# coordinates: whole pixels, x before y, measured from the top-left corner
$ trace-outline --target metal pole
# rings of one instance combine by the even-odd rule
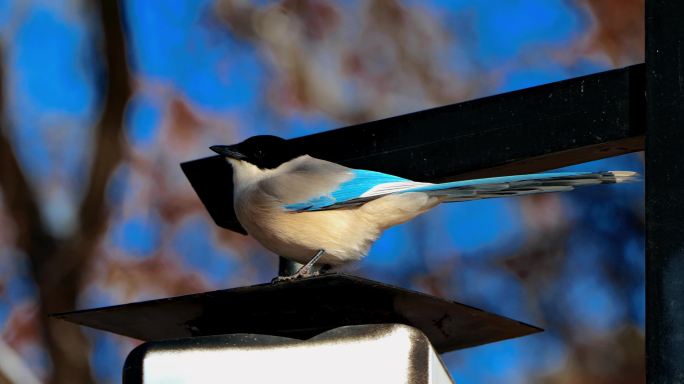
[[[648,383],[684,383],[684,2],[680,0],[646,0],[647,125],[646,140],[646,310],[646,366]]]
[[[289,260],[283,257],[279,257],[279,261],[278,276],[289,276],[294,274],[304,265]]]

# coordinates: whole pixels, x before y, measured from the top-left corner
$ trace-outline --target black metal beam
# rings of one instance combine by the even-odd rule
[[[647,98],[648,128],[646,134],[646,297],[646,362],[648,383],[684,383],[684,21],[684,3],[680,0],[648,0],[646,7],[646,34]]]
[[[313,156],[337,162],[351,167],[381,171],[421,181],[438,181],[537,172],[641,150],[645,128],[644,65],[624,68],[461,103],[371,122],[298,138],[291,139]],[[182,163],[183,170],[218,226],[245,233],[236,220],[231,203],[232,192],[231,169],[219,156]]]

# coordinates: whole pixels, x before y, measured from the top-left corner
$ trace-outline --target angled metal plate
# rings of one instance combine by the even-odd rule
[[[412,326],[422,331],[440,353],[527,335],[543,331],[536,327],[500,316],[463,304],[357,277],[341,274],[328,274],[311,278],[276,284],[264,284],[94,309],[57,314],[53,317],[90,327],[148,341],[154,341],[186,337],[240,333],[261,334],[306,339],[335,328],[348,325],[397,323]]]

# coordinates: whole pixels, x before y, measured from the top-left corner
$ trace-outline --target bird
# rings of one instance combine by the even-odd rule
[[[505,176],[440,183],[421,182],[371,170],[355,169],[311,156],[288,140],[272,135],[258,135],[234,145],[214,145],[209,148],[225,158],[231,164],[234,193],[232,202],[238,220],[248,234],[269,250],[285,258],[304,265],[295,273],[278,279],[288,280],[311,276],[319,273],[313,268],[317,262],[331,269],[357,261],[367,255],[372,245],[386,229],[406,222],[444,203],[552,192],[569,191],[579,186],[637,181],[640,174],[630,171],[581,172],[560,172]]]

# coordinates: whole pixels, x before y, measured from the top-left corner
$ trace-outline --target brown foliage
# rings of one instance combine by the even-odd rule
[[[253,42],[263,50],[272,68],[273,76],[268,93],[271,106],[285,114],[298,111],[322,113],[337,120],[347,123],[360,122],[427,107],[466,99],[472,95],[473,83],[455,78],[441,66],[439,58],[446,48],[449,34],[442,25],[430,17],[418,6],[410,7],[399,1],[376,0],[363,2],[355,8],[349,5],[343,10],[339,3],[316,0],[285,0],[259,8],[234,0],[218,0],[217,12],[236,35]]]
[[[120,291],[119,297],[126,302],[150,298],[168,297],[205,291],[209,289],[208,285],[201,275],[195,271],[188,271],[174,259],[162,254],[158,254],[145,260],[129,260],[121,259],[107,260],[103,272],[104,276],[97,282],[106,286],[108,290],[116,290]],[[150,276],[154,276],[154,281],[150,281]]]
[[[41,323],[38,312],[38,307],[33,303],[23,303],[12,310],[1,339],[5,341],[16,350],[20,350],[23,346],[42,342],[41,331]]]
[[[623,384],[640,384],[645,382],[645,363],[644,354],[645,342],[643,333],[638,329],[628,326],[608,334],[575,343],[571,347],[570,355],[564,367],[553,374],[540,378],[536,382],[540,384],[573,384],[577,383],[592,384],[618,383]]]
[[[591,55],[606,55],[614,66],[628,65],[644,61],[645,47],[645,31],[644,0],[574,0],[580,8],[585,9],[591,15],[592,27],[586,41],[586,52]]]

